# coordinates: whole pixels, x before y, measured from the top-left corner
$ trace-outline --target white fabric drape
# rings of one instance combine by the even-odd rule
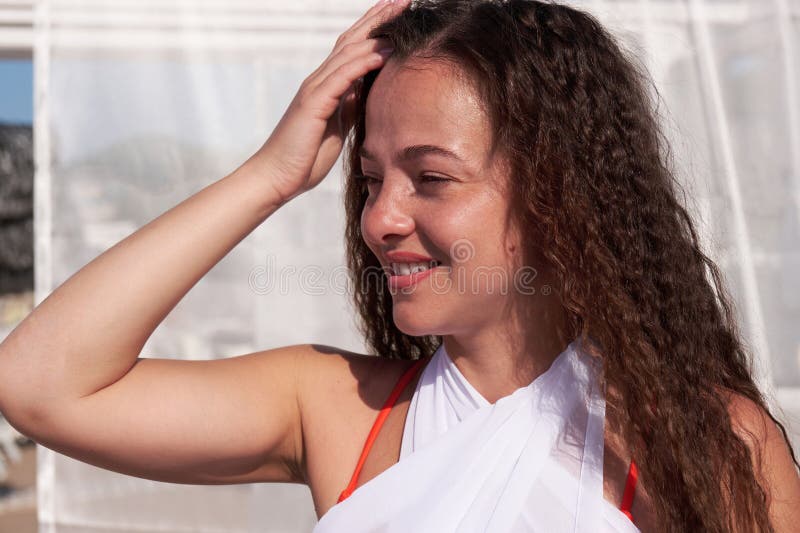
[[[266,139],[301,82],[328,54],[337,36],[367,8],[370,2],[351,0],[39,0],[35,25],[36,279],[37,302],[87,262],[137,228],[236,167]],[[800,298],[795,277],[800,270],[800,89],[800,0],[598,0],[571,3],[597,14],[648,67],[663,98],[662,111],[689,206],[698,219],[709,252],[723,267],[737,302],[744,334],[759,357],[759,377],[788,412],[800,417]],[[223,357],[298,342],[321,342],[360,352],[364,348],[353,327],[343,274],[343,212],[340,199],[341,165],[320,186],[282,209],[244,241],[186,296],[150,338],[142,355],[190,358]],[[85,531],[310,531],[315,522],[306,487],[266,485],[195,487],[151,482],[104,471],[40,448],[38,494],[42,531],[58,533]]]
[[[341,531],[442,533],[575,532],[634,533],[640,531],[619,509],[603,497],[603,462],[605,399],[597,378],[601,369],[600,360],[585,353],[576,339],[555,360],[548,370],[528,385],[490,404],[464,377],[441,345],[424,370],[407,413],[399,462],[357,488],[349,498],[327,510],[313,533],[333,533]]]

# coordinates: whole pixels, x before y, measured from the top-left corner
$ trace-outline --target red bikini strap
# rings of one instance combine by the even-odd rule
[[[400,378],[376,418],[370,431],[350,481],[346,488],[341,492],[337,504],[347,498],[356,488],[358,477],[365,462],[369,452],[386,418],[403,390],[416,374],[419,369],[429,358],[424,358],[416,361],[412,366],[408,368]]]
[[[638,470],[635,462],[631,460],[627,477],[620,510],[633,522],[633,519],[630,510],[633,502],[638,475]]]

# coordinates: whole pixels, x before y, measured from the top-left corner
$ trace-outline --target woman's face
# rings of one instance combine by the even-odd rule
[[[454,75],[450,67],[439,62],[412,60],[401,65],[390,60],[379,74],[369,94],[366,109],[366,135],[361,156],[362,175],[368,176],[369,195],[361,217],[361,227],[366,243],[385,268],[392,268],[392,252],[409,252],[437,260],[441,265],[411,286],[392,290],[394,322],[400,330],[411,336],[475,333],[503,319],[503,308],[514,291],[513,252],[518,246],[505,224],[509,203],[503,189],[507,177],[500,161],[490,158],[491,130],[474,91]],[[409,148],[430,146],[449,151],[451,156],[432,148]]]

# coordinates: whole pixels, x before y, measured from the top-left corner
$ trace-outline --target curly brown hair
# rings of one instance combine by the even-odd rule
[[[702,251],[692,219],[676,197],[680,188],[671,169],[669,147],[661,132],[646,70],[590,15],[570,7],[530,0],[443,0],[418,2],[372,30],[370,37],[385,37],[394,44],[393,61],[423,58],[456,66],[482,98],[493,133],[492,152],[498,149],[510,164],[510,210],[515,223],[526,232],[521,261],[533,264],[542,256],[557,274],[558,292],[569,319],[570,334],[596,345],[603,359],[605,383],[618,394],[626,441],[652,498],[657,521],[668,531],[726,531],[752,523],[761,531],[771,531],[765,488],[758,483],[748,447],[733,429],[728,407],[731,393],[747,398],[769,415],[787,438],[784,426],[774,418],[753,379],[751,358],[737,329],[733,305],[718,267]],[[359,150],[365,138],[366,98],[379,71],[371,71],[357,88],[356,120],[346,147],[345,184],[347,259],[362,333],[369,347],[384,358],[413,359],[429,355],[441,344],[441,336],[411,337],[400,331],[392,321],[392,299],[366,271],[381,272],[380,263],[363,240],[359,221],[368,193],[355,176],[361,173]]]

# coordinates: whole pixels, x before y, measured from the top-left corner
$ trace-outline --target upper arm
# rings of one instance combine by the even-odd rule
[[[769,514],[775,531],[795,531],[800,520],[800,476],[793,461],[788,445],[780,429],[763,409],[747,398],[735,395],[728,406],[734,431],[742,438],[749,447],[758,481],[767,493]]]
[[[297,387],[298,359],[308,345],[297,345],[217,360],[183,360],[140,358],[123,378],[88,396],[64,402],[31,420],[23,420],[21,431],[48,448],[99,467],[143,478],[175,483],[218,484],[273,481],[299,482],[296,466],[302,461],[302,438]]]

